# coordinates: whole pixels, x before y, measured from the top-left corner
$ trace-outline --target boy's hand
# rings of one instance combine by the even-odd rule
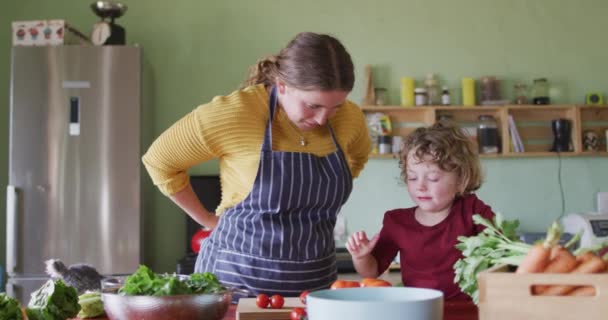
[[[363,230],[358,232],[356,232],[350,236],[346,244],[346,247],[353,259],[357,259],[361,258],[370,254],[372,250],[375,246],[379,238],[379,234],[377,234],[370,239],[368,239],[366,234]]]

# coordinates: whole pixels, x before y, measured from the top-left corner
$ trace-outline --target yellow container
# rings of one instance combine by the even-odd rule
[[[405,77],[401,78],[401,106],[407,107],[411,107],[414,106],[414,89],[415,83],[413,78],[409,77]]]
[[[475,80],[472,78],[463,78],[462,81],[462,98],[463,106],[474,106],[475,104]]]

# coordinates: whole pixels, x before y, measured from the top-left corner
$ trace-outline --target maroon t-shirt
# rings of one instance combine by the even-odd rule
[[[470,236],[475,235],[482,231],[484,227],[473,223],[472,216],[478,213],[489,220],[495,216],[490,207],[477,198],[473,193],[461,197],[456,198],[448,215],[443,221],[433,226],[424,226],[415,219],[415,211],[416,207],[392,210],[385,213],[379,240],[372,252],[378,263],[378,269],[379,275],[385,271],[398,253],[400,254],[400,263],[402,282],[406,286],[437,289],[442,291],[446,299],[470,299],[454,282],[453,264],[462,257],[461,252],[456,247],[458,236]]]

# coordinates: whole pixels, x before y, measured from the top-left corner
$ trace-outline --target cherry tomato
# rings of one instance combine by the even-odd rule
[[[330,289],[352,288],[360,287],[360,286],[359,282],[355,281],[341,280],[336,280],[330,287]]]
[[[265,294],[258,294],[257,298],[256,299],[256,305],[260,308],[267,308],[270,302],[270,298]]]
[[[270,298],[270,302],[271,308],[275,309],[279,309],[283,307],[284,303],[284,298],[280,295],[274,295]]]
[[[307,314],[305,309],[300,307],[296,307],[294,308],[293,308],[290,314],[290,320],[306,320],[307,318]]]
[[[361,281],[360,286],[363,287],[389,287],[393,285],[389,282],[381,279],[373,278],[365,278]]]
[[[299,298],[302,303],[302,304],[306,305],[306,301],[307,295],[310,293],[308,292],[310,291],[306,290],[304,291],[300,294]]]

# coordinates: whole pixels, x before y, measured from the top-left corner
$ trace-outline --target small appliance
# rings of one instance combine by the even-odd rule
[[[570,120],[561,118],[560,119],[556,119],[551,122],[552,131],[554,136],[554,140],[553,145],[550,151],[555,152],[566,152],[571,151],[571,124]]]
[[[587,105],[603,105],[603,95],[600,93],[588,93],[586,94],[586,98],[585,100]]]
[[[561,220],[564,229],[564,233],[574,234],[582,232],[579,248],[589,248],[604,243],[608,241],[608,214],[594,213],[578,214],[580,213],[575,213],[564,216]]]
[[[101,21],[95,24],[91,36],[91,41],[96,45],[124,45],[126,42],[126,33],[124,28],[114,22],[115,19],[122,16],[127,11],[127,6],[123,4],[110,1],[97,1],[91,4],[91,8],[95,14],[101,18]],[[109,18],[109,22],[105,20]]]

